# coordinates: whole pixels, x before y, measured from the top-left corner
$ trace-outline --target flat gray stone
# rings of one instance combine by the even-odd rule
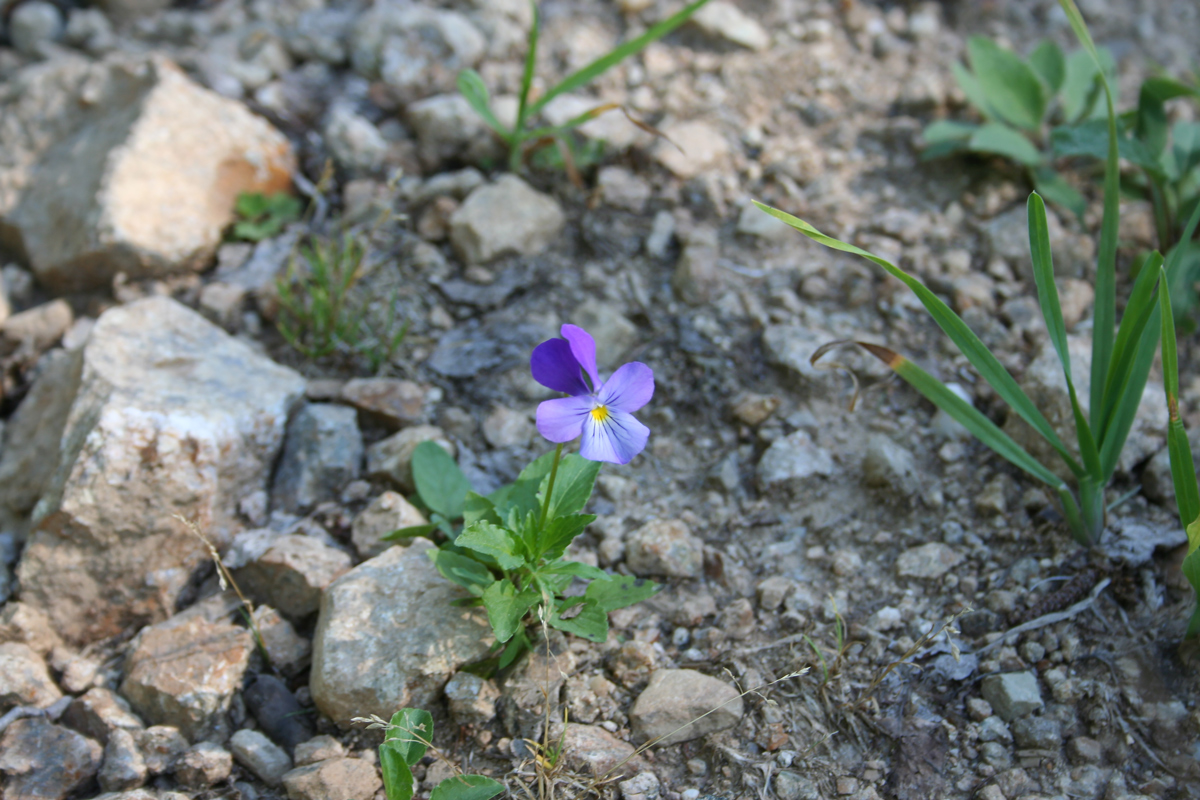
[[[1032,672],[1016,672],[985,677],[982,682],[981,691],[984,699],[988,701],[997,715],[1008,723],[1025,716],[1043,707],[1038,680]]]
[[[741,719],[745,707],[736,689],[723,681],[693,670],[683,669],[660,669],[651,674],[649,683],[636,700],[629,716],[635,739],[643,742],[665,737],[658,741],[660,745],[674,744],[699,738],[709,733],[733,727]],[[710,711],[714,712],[702,718],[698,718]]]
[[[451,218],[450,241],[460,258],[471,264],[485,263],[506,255],[532,255],[543,251],[555,239],[565,223],[565,217],[558,203],[551,197],[535,190],[515,175],[505,174],[494,183],[474,190]]]
[[[899,576],[924,579],[939,579],[964,560],[964,556],[945,544],[938,542],[931,542],[926,544],[906,550],[896,559],[896,571]]]
[[[357,413],[353,408],[328,404],[310,404],[301,408],[288,423],[287,436],[281,461],[275,475],[272,492],[274,505],[292,513],[303,513],[321,502],[338,498],[342,488],[360,475],[364,453],[364,445],[357,421]]]
[[[282,781],[284,774],[292,769],[292,761],[284,750],[276,745],[258,730],[243,729],[236,732],[229,741],[230,750],[235,760],[269,786],[278,786]]]

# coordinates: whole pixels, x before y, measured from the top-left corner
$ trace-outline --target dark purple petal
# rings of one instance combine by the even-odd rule
[[[589,460],[620,464],[626,464],[645,448],[650,433],[649,429],[628,413],[609,408],[607,417],[602,421],[598,421],[589,412],[584,419],[580,455]]]
[[[554,338],[546,341],[536,347],[532,354],[530,364],[533,377],[540,384],[554,390],[572,395],[588,394],[590,391],[583,379],[580,365],[573,354],[569,344],[565,339]]]
[[[595,340],[579,326],[564,324],[561,329],[562,336],[566,339],[575,358],[591,379],[594,389],[598,389],[601,384],[597,368]]]
[[[597,395],[597,401],[613,410],[631,413],[641,408],[649,402],[653,395],[655,386],[652,370],[645,364],[638,362],[631,362],[620,367],[601,388]]]
[[[590,411],[596,403],[589,395],[548,400],[539,404],[536,414],[536,423],[539,433],[551,442],[561,443],[573,440],[581,434],[585,420],[591,419]]]

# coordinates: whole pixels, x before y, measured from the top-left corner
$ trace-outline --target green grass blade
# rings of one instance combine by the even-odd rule
[[[1136,347],[1150,321],[1155,308],[1154,291],[1159,267],[1162,262],[1162,256],[1155,251],[1143,266],[1136,280],[1124,312],[1118,332],[1104,394],[1105,402],[1103,408],[1091,410],[1093,428],[1099,441],[1104,441],[1110,420],[1130,373],[1136,352]]]
[[[1011,375],[962,320],[936,295],[917,280],[886,260],[859,248],[825,235],[802,220],[753,200],[759,209],[784,222],[815,241],[832,248],[868,259],[905,284],[915,293],[935,321],[959,348],[979,373],[1014,411],[1051,444],[1076,476],[1085,474],[1083,469],[1067,449],[1053,428],[1020,387]]]
[[[1057,490],[1065,488],[1064,481],[1027,453],[985,415],[960,397],[938,380],[911,361],[887,348],[863,342],[856,343],[880,360],[936,406],[945,411],[983,443],[1006,460]]]
[[[513,130],[513,143],[514,147],[524,138],[525,122],[528,116],[535,112],[530,111],[528,102],[535,72],[540,29],[540,14],[536,0],[529,0],[532,11],[532,22],[527,43],[527,50],[519,97],[519,102],[517,115]]]
[[[472,108],[484,121],[491,128],[505,141],[511,143],[513,132],[504,127],[497,118],[491,108],[489,92],[480,74],[472,69],[465,69],[460,72],[457,79],[457,87],[460,93]]]
[[[680,11],[650,28],[640,36],[622,44],[610,52],[578,70],[553,87],[528,108],[528,116],[536,115],[546,104],[559,95],[570,92],[589,83],[594,79],[629,56],[641,50],[651,43],[663,37],[684,23],[709,0],[695,0]]]
[[[1095,440],[1080,406],[1073,379],[1065,325],[1054,277],[1052,258],[1045,207],[1041,198],[1035,193],[1030,194],[1027,204],[1028,225],[1034,277],[1040,306],[1046,323],[1050,338],[1062,365],[1070,399],[1082,461],[1087,472],[1094,478],[1100,479],[1100,462]]]
[[[1159,344],[1159,331],[1158,308],[1154,307],[1140,336],[1133,344],[1133,356],[1125,379],[1120,388],[1119,398],[1107,426],[1100,446],[1102,471],[1105,476],[1111,476],[1136,416]]]
[[[1078,39],[1094,61],[1098,71],[1098,77],[1105,95],[1108,129],[1108,144],[1105,162],[1104,208],[1098,252],[1093,329],[1093,344],[1090,383],[1090,409],[1103,408],[1105,385],[1112,356],[1115,321],[1115,264],[1119,216],[1118,137],[1113,95],[1099,54],[1074,0],[1059,0]]]
[[[1179,388],[1177,346],[1167,272],[1159,267],[1159,303],[1161,322],[1162,365],[1164,380],[1164,388],[1169,415],[1168,431],[1167,435],[1172,477],[1181,522],[1185,528],[1200,516],[1200,494],[1190,444],[1179,414],[1178,402]]]

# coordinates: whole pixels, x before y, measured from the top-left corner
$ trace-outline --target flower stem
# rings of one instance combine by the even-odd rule
[[[539,525],[539,529],[543,529],[547,520],[549,507],[551,500],[563,448],[563,444],[559,443],[556,448],[553,462],[550,474],[546,495],[544,501]]]

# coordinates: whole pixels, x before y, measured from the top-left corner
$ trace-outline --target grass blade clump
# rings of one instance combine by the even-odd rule
[[[673,15],[652,26],[641,35],[622,44],[571,74],[536,98],[532,94],[540,34],[540,15],[537,4],[531,0],[533,14],[520,90],[516,119],[511,127],[502,124],[492,110],[490,94],[480,74],[470,68],[459,73],[457,84],[460,92],[470,105],[509,147],[509,170],[516,172],[529,154],[544,145],[561,143],[569,152],[567,134],[602,113],[617,107],[612,104],[604,104],[579,115],[560,126],[533,127],[529,124],[553,99],[583,87],[625,59],[673,31],[685,22],[709,0],[695,0]],[[565,155],[564,161],[569,169],[573,168],[569,155]]]
[[[1065,376],[1074,422],[1078,458],[1066,445],[1007,370],[957,314],[921,282],[885,259],[823,234],[805,221],[757,202],[758,207],[823,245],[867,258],[912,289],[931,316],[1003,401],[1056,451],[1073,478],[1073,487],[1030,455],[986,417],[928,373],[889,348],[858,342],[1002,457],[1053,489],[1075,539],[1088,546],[1098,542],[1105,525],[1104,491],[1110,481],[1142,396],[1158,341],[1161,312],[1154,301],[1153,284],[1160,270],[1170,278],[1177,272],[1181,258],[1175,251],[1162,271],[1163,257],[1153,253],[1135,286],[1116,335],[1115,263],[1117,242],[1119,189],[1118,134],[1114,103],[1101,53],[1095,46],[1073,0],[1059,0],[1092,64],[1104,98],[1108,134],[1105,153],[1104,209],[1098,253],[1088,413],[1084,411],[1072,371],[1061,307],[1055,283],[1044,200],[1034,191],[1027,202],[1031,256],[1040,307]],[[968,96],[986,97],[994,116],[1014,124],[1032,125],[1044,105],[1034,91],[1030,75],[1041,74],[1067,82],[1069,69],[1047,50],[1038,56],[1036,68],[1026,65],[1028,73],[1000,49],[974,41],[970,56],[976,65],[989,65],[999,76],[968,78]],[[1000,77],[1015,84],[1004,94],[997,88]]]

